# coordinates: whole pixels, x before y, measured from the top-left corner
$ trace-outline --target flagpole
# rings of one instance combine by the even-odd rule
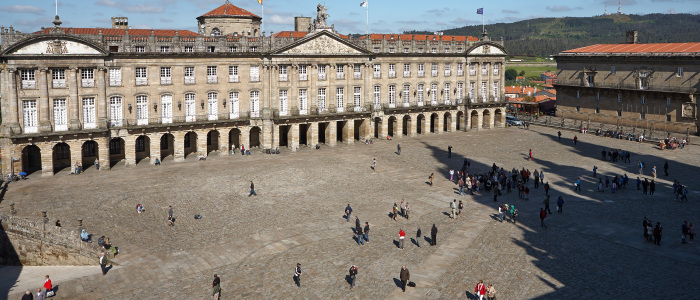
[[[369,19],[369,1],[367,1],[366,9],[367,15],[366,19],[367,33],[367,38],[369,42],[369,29],[368,25]]]
[[[261,0],[262,14],[261,12],[262,18],[263,20],[264,18],[264,4]],[[262,28],[262,33],[264,34],[265,30],[264,32],[264,22],[265,21],[261,20]]]
[[[485,28],[485,19],[483,9],[482,7],[482,33],[484,32]]]

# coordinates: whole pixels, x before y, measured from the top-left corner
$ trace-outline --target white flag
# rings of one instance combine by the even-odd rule
[[[368,3],[367,1],[362,1],[360,5],[362,6],[360,7],[367,7]]]

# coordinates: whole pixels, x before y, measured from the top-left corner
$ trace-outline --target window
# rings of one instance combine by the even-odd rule
[[[578,89],[576,92],[576,98],[579,99],[580,99],[580,92]]]
[[[444,53],[447,53],[445,54],[450,53],[450,48],[445,48],[444,51]]]
[[[646,101],[646,97],[645,96],[641,96],[641,104],[644,105]]]
[[[379,64],[374,64],[373,66],[373,70],[374,78],[381,78],[381,65]]]
[[[286,116],[288,113],[288,90],[279,90],[279,110],[280,116]]]
[[[666,122],[671,122],[672,120],[671,121],[671,116],[672,115],[668,114],[666,116]]]
[[[403,53],[409,53],[409,48],[408,47],[404,47],[403,49]]]
[[[95,104],[95,97],[91,97],[82,99],[83,117],[83,129],[92,129],[96,127]]]
[[[53,69],[52,72],[52,84],[53,88],[66,88],[66,82],[65,69]]]
[[[213,28],[211,32],[211,36],[219,36],[221,35],[221,31],[220,29],[215,27],[216,28]]]
[[[457,85],[457,102],[460,103],[463,99],[463,90],[464,86],[463,82],[458,82]]]
[[[145,138],[137,138],[135,142],[135,152],[145,152]]]
[[[250,66],[250,81],[253,82],[257,82],[260,80],[259,75],[259,66]]]
[[[195,76],[194,67],[185,67],[184,69],[184,73],[185,79],[184,77],[185,82],[183,83],[188,84],[195,84]]]
[[[361,64],[355,64],[353,67],[353,78],[356,79],[361,79],[362,77],[361,68]]]
[[[216,83],[218,82],[217,71],[217,67],[215,66],[207,66],[207,83]]]
[[[195,98],[195,94],[189,93],[190,94],[185,94],[185,108],[186,122],[189,122],[196,121],[196,111]]]
[[[642,90],[647,90],[649,86],[649,72],[647,71],[641,71],[638,73],[639,81],[639,89]]]
[[[431,72],[433,77],[439,76],[438,75],[438,64],[436,63],[432,63],[431,68]]]
[[[671,97],[667,97],[666,100],[666,106],[669,107],[671,106]]]
[[[353,105],[355,108],[359,108],[361,105],[361,87],[354,87],[353,101]]]
[[[468,96],[470,100],[470,102],[475,102],[476,99],[475,94],[475,82],[470,82],[469,85],[469,94]]]
[[[308,76],[307,65],[300,65],[299,68],[299,80],[304,81],[308,80]]]
[[[308,104],[308,90],[306,89],[299,89],[299,98],[298,96],[299,102],[299,112],[302,116],[307,114]]]
[[[464,65],[462,63],[458,63],[457,66],[457,75],[459,76],[463,76],[464,72],[463,67]]]
[[[683,77],[683,67],[678,67],[677,70],[676,76],[679,77]]]
[[[390,63],[389,66],[389,78],[395,78],[396,76],[396,65],[392,63]]]
[[[617,116],[620,117],[622,116],[622,111],[620,110],[617,111]]]
[[[620,103],[622,102],[622,94],[618,94],[617,98],[617,102]]]
[[[318,108],[322,110],[326,109],[326,88],[319,88],[318,91]]]
[[[229,48],[229,52],[233,53],[238,52],[238,47],[234,46],[230,46]]]
[[[451,65],[448,63],[447,62],[444,66],[444,75],[447,76],[451,76]]]
[[[24,133],[35,133],[38,131],[37,124],[37,104],[36,100],[23,100],[22,103],[23,113],[23,117]]]
[[[337,74],[336,79],[344,79],[344,65],[337,65]]]
[[[258,50],[259,49],[255,46],[251,46],[249,49],[250,52],[257,52]]]
[[[395,52],[394,47],[390,47],[389,49],[389,53],[394,53]]]
[[[435,105],[437,104],[437,92],[438,88],[437,84],[433,83],[432,85],[431,83],[431,89],[429,93],[430,93],[431,101],[432,104]]]
[[[81,69],[81,79],[82,87],[93,87],[95,86],[94,75],[94,69]]]
[[[257,91],[251,91],[250,94],[250,102],[251,100],[250,107],[250,113],[251,117],[260,117],[260,111],[259,102],[260,92],[256,90]]]
[[[473,64],[469,64],[469,68],[470,74],[471,76],[475,76],[476,74],[476,64],[472,63]]]
[[[403,87],[402,95],[403,101],[403,102],[406,106],[409,104],[410,100],[410,85],[406,84]]]
[[[146,52],[145,51],[145,46],[135,46],[135,49],[134,47],[135,52],[142,53]]]
[[[418,53],[423,53],[424,51],[425,50],[421,47],[418,48]]]
[[[148,101],[147,96],[143,95],[141,95],[136,97],[136,107],[137,125],[147,125],[148,123]]]
[[[481,84],[481,94],[482,102],[486,102],[487,100],[487,83],[486,81],[482,81]]]
[[[646,115],[646,113],[642,111],[641,113],[640,111],[640,119],[645,119]]]
[[[211,92],[207,94],[207,110],[208,120],[217,120],[218,118],[218,93],[214,92]]]
[[[410,68],[410,64],[406,64],[408,63],[404,64],[403,65],[403,77],[410,77],[411,73]]]
[[[161,110],[162,122],[163,124],[172,123],[172,95],[162,95],[161,98]]]
[[[595,75],[593,74],[588,74],[586,78],[586,86],[590,87],[594,87],[595,85],[594,78],[595,80]]]
[[[194,51],[194,47],[192,46],[184,46],[184,52],[187,53],[193,53]]]
[[[326,75],[326,65],[318,65],[318,80],[326,80],[327,76]]]
[[[66,99],[53,99],[53,113],[54,127],[54,131],[67,131],[67,110]]]
[[[462,48],[460,47],[457,48],[457,53],[461,53],[462,52]]]
[[[207,46],[207,52],[212,53],[216,52],[215,49],[216,51],[216,47],[214,46]]]
[[[161,81],[161,85],[168,85],[172,84],[172,78],[171,67],[161,67],[160,72]]]
[[[424,67],[424,63],[419,63],[418,66],[418,77],[423,77],[425,76]]]
[[[600,111],[599,107],[596,107],[595,109],[595,113],[598,114],[600,113]]]
[[[376,108],[378,108],[380,106],[381,100],[381,87],[379,86],[374,86],[373,89],[373,103],[375,107]]]
[[[287,74],[288,68],[286,65],[282,65],[284,66],[279,66],[279,81],[287,81],[288,77],[288,72]]]
[[[343,112],[344,106],[344,89],[343,87],[339,87],[337,88],[336,89],[337,93],[336,94],[336,103],[337,111],[339,112]]]
[[[239,71],[238,66],[229,66],[229,82],[239,82]]]
[[[449,105],[451,103],[450,94],[450,83],[445,83],[444,88],[444,102]]]
[[[169,53],[170,51],[170,47],[168,46],[161,46],[160,48],[160,52],[163,53]]]
[[[238,91],[234,91],[229,93],[229,108],[230,118],[233,119],[237,119],[239,116],[239,93]]]
[[[112,86],[121,86],[122,82],[121,68],[110,68],[109,71],[109,85]]]
[[[122,105],[122,97],[116,96],[112,97],[110,97],[110,126],[115,127],[119,127],[123,126],[122,119],[123,119],[122,114],[123,114]]]
[[[396,93],[395,85],[389,85],[388,90],[389,88],[389,103],[390,107],[393,107],[395,104],[395,91]]]
[[[136,67],[135,70],[136,85],[146,85],[147,83],[147,74],[146,67]]]
[[[373,50],[374,53],[379,53],[380,50],[379,47],[374,47]]]
[[[615,66],[611,66],[610,74],[611,72],[611,74],[615,74],[616,72],[616,68]]]
[[[481,75],[488,75],[488,64],[486,63],[482,63],[482,70]]]
[[[437,48],[432,48],[431,51],[431,53],[437,53]]]
[[[416,96],[417,102],[422,103],[424,98],[424,84],[418,84],[418,86]]]
[[[494,63],[493,66],[494,66],[493,71],[493,75],[499,75],[500,68],[500,64],[496,63]]]

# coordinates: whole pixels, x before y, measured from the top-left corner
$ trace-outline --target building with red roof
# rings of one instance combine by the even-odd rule
[[[698,132],[697,107],[700,85],[700,65],[696,62],[700,54],[700,43],[664,43],[640,44],[636,42],[636,31],[628,32],[627,43],[621,44],[598,44],[564,51],[555,57],[557,64],[557,81],[552,85],[556,88],[557,104],[557,114],[564,117],[618,124],[648,131],[662,131],[694,134]]]

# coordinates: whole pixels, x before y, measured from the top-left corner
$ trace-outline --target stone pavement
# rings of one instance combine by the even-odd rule
[[[277,299],[286,298],[340,298],[371,299],[394,298],[434,299],[459,298],[471,295],[478,279],[495,284],[500,299],[582,299],[607,294],[633,298],[668,295],[668,290],[658,289],[659,280],[683,285],[673,294],[690,300],[700,291],[687,280],[700,274],[698,244],[679,244],[680,224],[685,219],[697,223],[699,210],[691,194],[691,202],[678,202],[671,199],[669,186],[676,177],[696,192],[700,164],[699,147],[690,146],[683,150],[661,151],[650,145],[579,134],[579,143],[575,147],[571,141],[574,133],[564,132],[563,142],[556,141],[556,130],[532,126],[530,131],[516,128],[489,131],[449,133],[377,142],[373,145],[358,144],[271,155],[212,157],[206,161],[166,162],[160,167],[141,165],[131,168],[117,167],[107,172],[89,172],[80,176],[60,174],[51,178],[33,177],[29,180],[11,184],[0,206],[3,212],[9,211],[8,203],[14,201],[20,216],[39,218],[42,208],[50,207],[50,219],[60,218],[65,226],[77,226],[77,218],[82,218],[89,233],[107,235],[123,251],[115,260],[121,268],[112,270],[105,278],[95,275],[53,282],[61,287],[56,299],[117,299],[204,298],[209,292],[214,272],[222,278],[223,298]],[[490,193],[459,197],[446,176],[450,167],[458,169],[465,157],[471,159],[471,172],[486,172],[494,161],[498,166],[545,170],[545,181],[550,181],[553,204],[558,194],[565,198],[564,214],[554,214],[547,218],[548,229],[540,229],[538,214],[544,191],[532,188],[531,201],[519,200],[515,191],[498,199],[518,206],[521,215],[517,224],[494,221],[496,209]],[[634,165],[600,161],[600,149],[612,147],[633,151],[632,161],[642,160],[661,169],[664,159],[670,160],[672,177],[658,178],[657,195],[644,197],[633,188],[616,193],[596,193],[591,168],[596,164],[602,176],[636,172]],[[353,238],[354,223],[343,220],[343,209],[349,202],[362,222],[371,222],[370,244],[359,246]],[[665,238],[660,247],[643,242],[640,224],[645,215],[665,225]],[[433,223],[439,227],[438,247],[416,247],[411,241],[418,225],[427,236]],[[412,205],[411,219],[392,221],[388,216],[394,202],[406,200]],[[397,281],[401,265],[406,265],[418,287],[401,294]],[[464,199],[466,216],[453,221],[446,216],[451,199]],[[356,288],[350,291],[346,276],[352,263],[360,268]],[[303,263],[302,289],[296,288],[291,279],[295,263]],[[176,226],[168,227],[165,218],[168,204],[175,208]],[[407,232],[406,250],[397,250],[399,227]],[[571,183],[580,175],[584,181],[584,191],[575,193]],[[247,197],[249,180],[255,181],[258,196]],[[146,205],[146,212],[138,216],[133,209],[138,202]],[[436,184],[432,188],[425,183],[430,172],[435,172]],[[526,161],[528,149],[532,148],[536,161]],[[369,167],[374,157],[379,162],[375,173]],[[447,159],[447,145],[453,145],[453,158]],[[402,146],[402,155],[393,154],[399,141]],[[18,299],[21,294],[12,292],[9,299]],[[192,219],[193,214],[202,214],[202,220]]]

